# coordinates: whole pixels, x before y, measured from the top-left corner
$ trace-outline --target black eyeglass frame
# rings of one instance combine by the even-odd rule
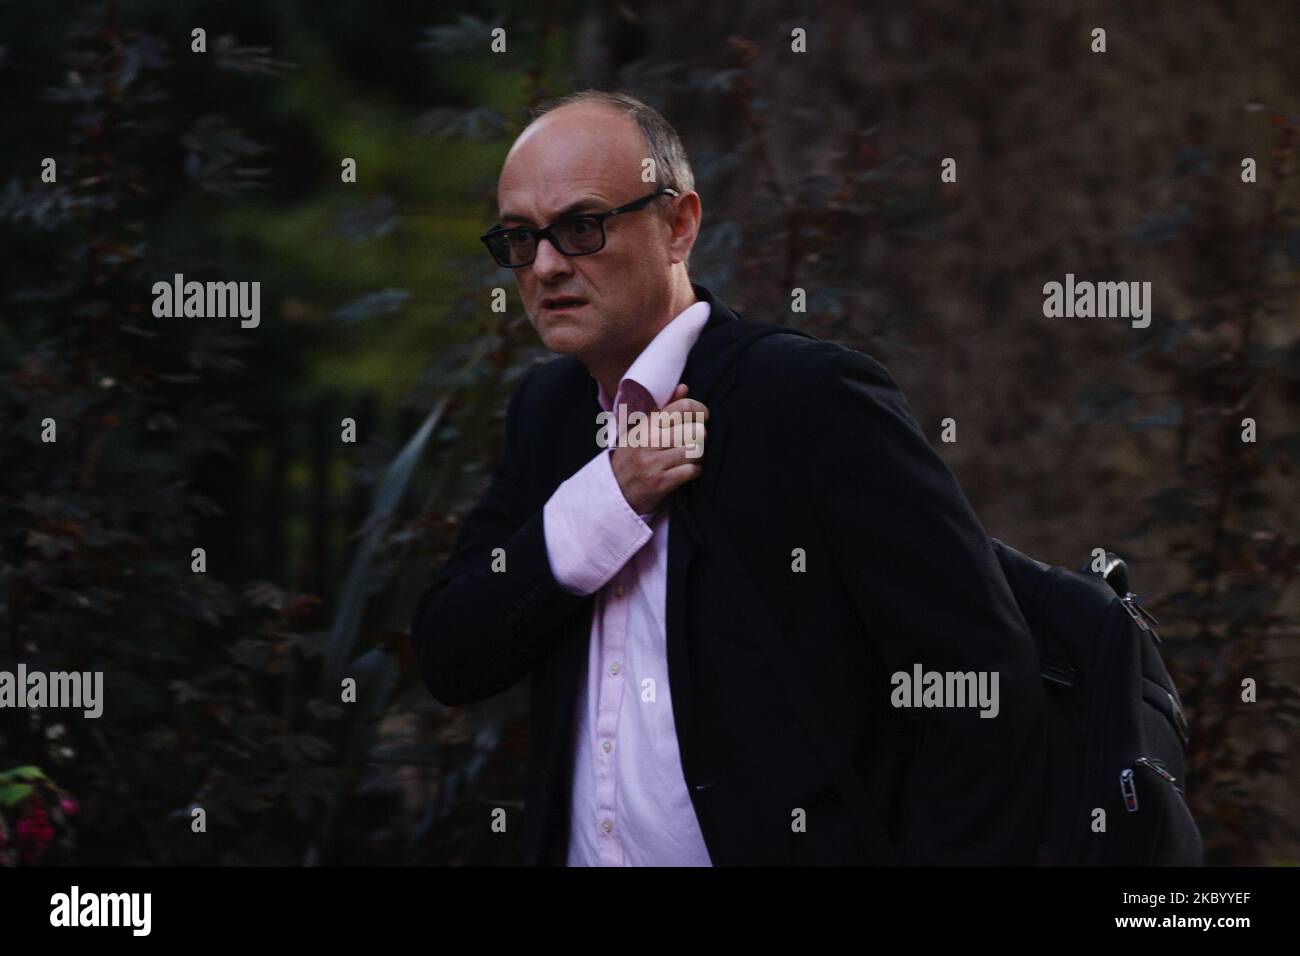
[[[484,243],[495,263],[504,268],[517,269],[530,265],[535,261],[536,251],[542,239],[548,239],[554,248],[563,255],[573,257],[588,255],[601,251],[606,245],[605,221],[613,216],[641,210],[660,195],[679,196],[677,190],[667,187],[662,187],[652,193],[605,212],[593,213],[582,213],[559,220],[542,229],[522,226],[497,227],[480,236],[480,240]],[[594,220],[600,231],[600,244],[593,250],[573,253],[565,252],[552,233],[556,227],[580,219]],[[523,232],[531,235],[534,240],[534,256],[526,262],[511,265],[500,261],[492,250],[491,239],[508,232]]]

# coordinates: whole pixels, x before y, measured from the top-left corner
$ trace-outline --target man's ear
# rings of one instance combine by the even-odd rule
[[[674,212],[670,222],[671,236],[669,249],[671,261],[675,263],[686,260],[698,236],[702,217],[702,208],[698,192],[692,191],[674,200]]]

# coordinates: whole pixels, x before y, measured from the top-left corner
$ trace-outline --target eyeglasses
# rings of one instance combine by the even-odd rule
[[[603,249],[606,239],[604,222],[610,217],[640,210],[661,195],[678,196],[677,190],[665,187],[636,200],[602,213],[587,213],[560,220],[543,229],[524,227],[497,227],[480,237],[497,263],[506,268],[517,269],[531,264],[535,259],[539,242],[543,239],[550,240],[555,249],[565,256],[579,256],[592,254]]]

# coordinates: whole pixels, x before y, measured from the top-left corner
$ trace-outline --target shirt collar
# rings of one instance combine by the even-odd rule
[[[654,401],[656,408],[662,408],[671,396],[678,383],[690,352],[710,316],[711,308],[710,303],[701,300],[693,303],[680,313],[658,333],[633,362],[620,381],[616,397],[626,402],[626,384],[631,381],[643,388]],[[612,411],[613,403],[602,387],[598,385],[598,399],[604,411]]]

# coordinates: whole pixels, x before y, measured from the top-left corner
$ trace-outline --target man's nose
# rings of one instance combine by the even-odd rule
[[[546,279],[552,276],[563,274],[571,271],[571,265],[568,257],[559,252],[549,239],[539,239],[532,268],[537,276],[542,279]]]

